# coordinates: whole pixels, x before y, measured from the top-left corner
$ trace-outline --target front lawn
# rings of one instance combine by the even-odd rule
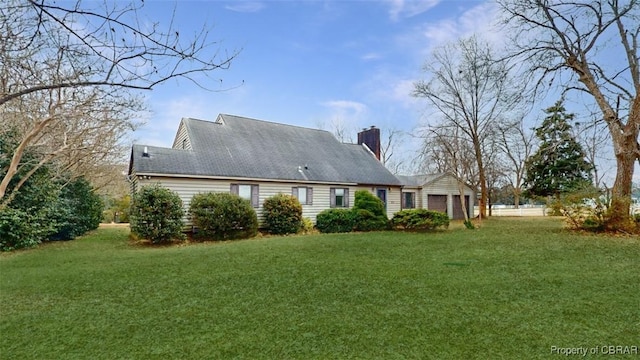
[[[221,359],[398,358],[468,359],[565,358],[557,348],[597,348],[601,356],[605,346],[640,346],[640,239],[579,235],[563,231],[559,220],[547,218],[531,219],[497,219],[483,222],[481,229],[470,231],[456,225],[450,230],[424,234],[378,233],[277,237],[241,241],[154,248],[129,245],[127,228],[106,228],[74,241],[48,244],[36,249],[0,255],[0,359]]]

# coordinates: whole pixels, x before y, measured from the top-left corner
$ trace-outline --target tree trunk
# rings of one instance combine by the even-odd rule
[[[483,161],[480,140],[474,137],[474,147],[478,169],[481,194],[479,201],[479,216],[481,219],[486,217],[486,207],[488,194],[486,176]]]
[[[458,188],[460,196],[460,200],[464,217],[465,223],[469,222],[469,215],[467,209],[467,205],[465,200],[464,191],[464,185],[462,181],[458,180]]]
[[[519,203],[520,199],[520,189],[515,189],[514,194],[514,205],[515,209],[519,209],[520,207]]]
[[[5,175],[0,183],[0,199],[4,198],[10,182],[18,171],[18,168],[25,150],[30,143],[32,139],[36,137],[48,124],[54,117],[49,117],[38,124],[23,138],[13,154],[10,164]],[[4,208],[6,204],[3,204],[0,208]]]
[[[638,141],[638,137],[640,130],[640,94],[636,94],[631,107],[626,125],[622,123],[617,112],[605,98],[585,60],[580,63],[568,60],[566,61],[579,75],[579,79],[594,97],[602,112],[605,121],[611,135],[617,165],[616,178],[612,190],[612,199],[609,214],[608,227],[613,230],[624,229],[630,220],[630,212],[632,181],[635,161],[640,158],[640,147]]]
[[[631,202],[632,184],[635,161],[640,159],[640,146],[638,142],[638,137],[640,130],[640,97],[636,96],[634,100],[632,108],[630,112],[628,121],[622,132],[613,137],[617,167],[616,176],[612,189],[612,195],[611,204],[609,210],[609,228],[616,230],[623,230],[629,226],[630,219],[629,214]]]

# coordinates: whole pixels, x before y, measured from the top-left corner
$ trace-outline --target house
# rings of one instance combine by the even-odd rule
[[[464,219],[464,214],[462,210],[462,204],[460,200],[460,191],[458,179],[453,175],[446,173],[434,174],[405,176],[397,175],[402,185],[402,196],[401,205],[403,209],[418,208],[422,208],[444,212],[448,214],[451,219]],[[462,183],[465,202],[468,212],[469,218],[473,217],[475,194],[475,190]]]
[[[309,218],[314,222],[318,213],[329,208],[348,208],[353,206],[355,190],[367,190],[381,198],[385,204],[388,218],[401,209],[401,182],[379,162],[380,144],[379,129],[373,127],[358,134],[359,144],[348,144],[340,142],[328,131],[281,124],[231,115],[220,114],[214,122],[188,118],[182,118],[172,148],[138,145],[132,147],[129,172],[133,191],[146,184],[157,183],[177,193],[187,209],[193,195],[203,192],[231,192],[250,200],[260,219],[264,200],[278,193],[291,194],[299,199],[303,209],[303,216]]]

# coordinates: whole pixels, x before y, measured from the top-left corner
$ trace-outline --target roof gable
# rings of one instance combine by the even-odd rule
[[[457,182],[457,178],[453,174],[445,172],[445,173],[424,174],[416,175],[398,175],[397,177],[402,185],[402,186],[409,187],[421,188],[429,186],[437,183],[443,180],[449,180]],[[473,190],[472,187],[465,183],[464,186],[470,190]]]

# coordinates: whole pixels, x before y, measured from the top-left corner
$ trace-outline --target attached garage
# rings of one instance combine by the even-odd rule
[[[460,193],[458,181],[456,177],[447,173],[439,173],[437,174],[432,174],[405,176],[397,176],[403,186],[403,191],[416,191],[416,202],[426,209],[444,212],[448,214],[451,219],[464,219],[464,214],[460,200]],[[475,191],[467,185],[463,185],[464,192],[464,196],[468,210],[469,217],[474,217],[473,208],[474,210]]]
[[[447,213],[447,195],[428,195],[427,198],[428,198],[427,203],[427,208],[430,210],[438,211],[442,212]]]
[[[461,201],[460,200],[460,195],[454,195],[453,198],[453,217],[451,217],[455,220],[459,220],[464,219],[464,214]],[[467,214],[471,214],[470,210],[469,209],[470,204],[469,199],[470,199],[469,195],[465,195],[464,199],[467,210]]]

